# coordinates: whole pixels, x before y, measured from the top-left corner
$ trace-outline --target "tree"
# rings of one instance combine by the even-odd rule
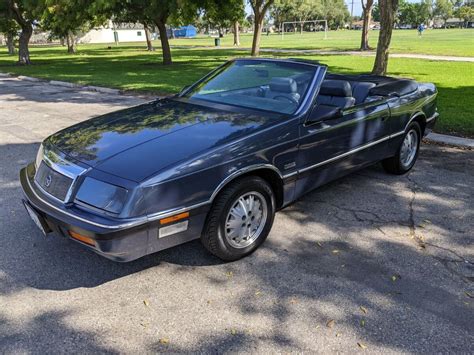
[[[274,4],[270,7],[270,15],[273,20],[275,26],[279,29],[281,28],[283,22],[293,20],[293,16],[294,4],[291,0],[275,0]]]
[[[266,15],[270,6],[273,4],[274,0],[249,0],[251,7],[253,11],[254,19],[254,29],[251,54],[253,56],[258,56],[260,48],[260,43],[263,26],[263,22]]]
[[[380,12],[381,27],[380,29],[377,47],[376,56],[373,68],[372,73],[378,75],[386,75],[389,56],[389,50],[396,14],[398,7],[398,0],[379,0]]]
[[[423,23],[427,23],[430,19],[432,17],[431,10],[432,5],[430,0],[423,0],[419,3],[411,3],[404,1],[400,1],[397,22],[403,25],[408,25],[412,27],[415,27]]]
[[[361,3],[363,11],[363,22],[361,42],[360,49],[362,51],[368,50],[370,49],[369,42],[369,33],[372,13],[374,2],[374,0],[361,0]]]
[[[154,24],[158,30],[160,38],[162,53],[162,61],[163,65],[172,65],[172,56],[168,36],[167,25],[172,24],[177,24],[189,21],[197,16],[198,9],[203,6],[205,0],[115,0],[112,7],[112,11],[118,18],[122,18],[126,17],[140,23]]]
[[[4,0],[5,9],[3,11],[7,12],[18,25],[22,29],[19,38],[18,64],[25,65],[31,64],[29,49],[29,42],[33,32],[33,19],[35,18],[34,14],[38,5],[36,0]]]
[[[150,27],[146,21],[144,21],[143,24],[146,40],[147,46],[147,51],[152,51],[156,50],[154,48],[151,40]]]
[[[300,32],[302,35],[303,31],[304,23],[301,21],[306,21],[310,19],[313,15],[313,14],[317,12],[321,6],[320,1],[316,0],[293,0],[293,6],[292,11],[294,18],[301,22],[300,25]]]
[[[458,8],[456,12],[456,16],[460,18],[464,21],[466,28],[469,22],[474,20],[474,3],[470,6],[468,5],[464,5]]]
[[[344,1],[345,0],[322,0],[322,8],[321,17],[327,21],[329,27],[333,29],[337,29],[343,26],[350,18],[350,14]]]
[[[447,20],[453,16],[453,5],[451,1],[449,0],[436,0],[435,5],[434,14],[444,20],[444,26],[446,29],[447,21]]]
[[[243,20],[245,15],[244,3],[243,0],[207,0],[202,6],[204,7],[205,19],[208,25],[218,28],[220,36],[223,36],[223,29],[226,28],[233,27],[234,45],[239,46],[240,44],[240,24]]]
[[[275,0],[275,1],[270,10],[270,15],[273,19],[274,25],[280,28],[283,22],[304,21],[312,20],[316,19],[327,20],[329,27],[336,29],[343,26],[350,17],[350,15],[343,0]],[[303,31],[304,24],[300,24],[300,31]],[[294,26],[295,32],[296,30],[296,26]]]
[[[3,9],[1,3],[0,6],[0,33],[3,33],[6,40],[7,50],[9,55],[15,55],[15,47],[14,42],[18,32],[19,28],[16,22],[12,19],[10,14],[6,7]]]
[[[380,22],[380,9],[378,3],[376,3],[373,7],[372,13],[372,17],[375,22]]]
[[[72,54],[76,53],[77,35],[80,33],[88,32],[91,28],[105,24],[107,21],[106,13],[98,12],[96,8],[92,6],[93,2],[89,0],[78,0],[74,1],[66,0],[41,0],[41,27],[45,30],[49,30],[53,36],[66,39],[68,53]]]

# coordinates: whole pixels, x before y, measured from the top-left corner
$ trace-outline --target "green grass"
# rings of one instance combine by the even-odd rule
[[[25,67],[15,65],[15,58],[0,53],[0,72],[8,72],[48,79],[52,79],[131,90],[161,93],[172,93],[193,82],[229,58],[248,55],[238,50],[173,49],[174,62],[173,66],[162,66],[160,52],[150,53],[145,51],[142,46],[120,46],[109,49],[103,45],[79,46],[79,55],[66,55],[64,47],[40,47],[32,48],[33,65]],[[389,74],[397,76],[408,77],[424,82],[434,82],[439,90],[439,109],[441,116],[436,131],[474,137],[474,64],[466,62],[441,62],[417,59],[391,58],[389,65]],[[345,55],[299,55],[299,57],[319,60],[328,65],[331,71],[342,73],[358,73],[370,71],[374,58]]]
[[[474,29],[430,29],[425,31],[422,37],[418,36],[417,30],[394,30],[390,50],[394,53],[411,53],[436,55],[469,56],[474,57]],[[361,31],[354,31],[341,30],[328,32],[328,39],[324,39],[324,33],[288,33],[282,38],[279,34],[262,35],[261,48],[292,49],[312,49],[341,51],[358,50],[360,42]],[[171,44],[175,46],[214,46],[214,38],[202,36],[192,39],[171,39]],[[241,47],[251,47],[252,35],[241,35]],[[221,39],[221,46],[233,46],[233,36],[230,34]],[[377,43],[378,31],[370,31],[370,45],[375,48]]]

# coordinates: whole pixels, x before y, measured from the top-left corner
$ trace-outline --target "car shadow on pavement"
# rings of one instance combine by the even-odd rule
[[[222,332],[201,334],[202,340],[195,343],[178,344],[159,341],[148,345],[149,351],[190,352],[252,351],[257,344],[278,345],[281,350],[314,350],[307,341],[318,334],[336,345],[340,336],[401,351],[464,352],[474,340],[473,304],[463,293],[472,287],[472,221],[468,219],[472,212],[472,152],[432,146],[423,150],[415,169],[406,176],[392,176],[384,174],[379,166],[374,166],[336,181],[315,191],[278,213],[273,230],[263,247],[249,257],[233,263],[224,263],[208,254],[197,240],[126,264],[114,263],[84,249],[77,244],[57,236],[43,238],[30,221],[21,204],[21,189],[18,182],[18,171],[28,158],[34,156],[38,144],[0,145],[0,191],[1,217],[0,297],[18,294],[25,288],[60,291],[82,288],[93,288],[125,277],[147,273],[157,286],[155,293],[165,292],[158,285],[172,278],[174,285],[185,285],[191,273],[201,287],[217,294],[223,290],[232,290],[236,293],[225,294],[225,307],[211,312],[216,313],[231,308],[249,319],[258,316],[265,320],[266,328],[252,328],[251,322],[239,324]],[[42,314],[22,326],[21,334],[42,332],[44,328],[65,326],[63,335],[87,339],[84,350],[108,352],[93,342],[95,334],[68,329],[66,320],[69,316],[59,311]],[[16,337],[15,327],[0,319],[0,336]],[[453,334],[450,343],[439,341],[447,334]],[[438,239],[432,241],[423,235],[431,233]],[[319,330],[311,328],[310,324],[321,325]]]

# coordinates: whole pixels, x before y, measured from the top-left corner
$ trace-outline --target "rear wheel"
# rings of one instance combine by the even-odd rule
[[[409,171],[414,165],[418,156],[421,138],[421,130],[419,124],[416,122],[412,122],[408,127],[401,144],[395,156],[382,161],[382,165],[387,172],[400,175]]]
[[[263,243],[270,231],[273,223],[275,211],[275,198],[271,187],[266,181],[258,177],[251,176],[236,180],[223,190],[217,197],[208,216],[201,240],[206,249],[216,256],[226,261],[237,260],[253,252]]]

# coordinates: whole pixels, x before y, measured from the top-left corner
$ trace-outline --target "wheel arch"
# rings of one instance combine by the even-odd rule
[[[213,203],[217,195],[227,186],[238,179],[249,176],[257,176],[261,178],[267,182],[271,187],[274,192],[275,196],[276,208],[280,208],[283,204],[283,178],[280,172],[277,168],[272,165],[268,164],[260,165],[251,166],[233,173],[223,180],[214,191],[211,197],[211,203]]]
[[[420,140],[424,135],[424,134],[426,126],[426,115],[422,112],[418,112],[414,113],[407,124],[405,128],[405,131],[412,122],[417,122],[420,126],[421,131],[421,135]]]

